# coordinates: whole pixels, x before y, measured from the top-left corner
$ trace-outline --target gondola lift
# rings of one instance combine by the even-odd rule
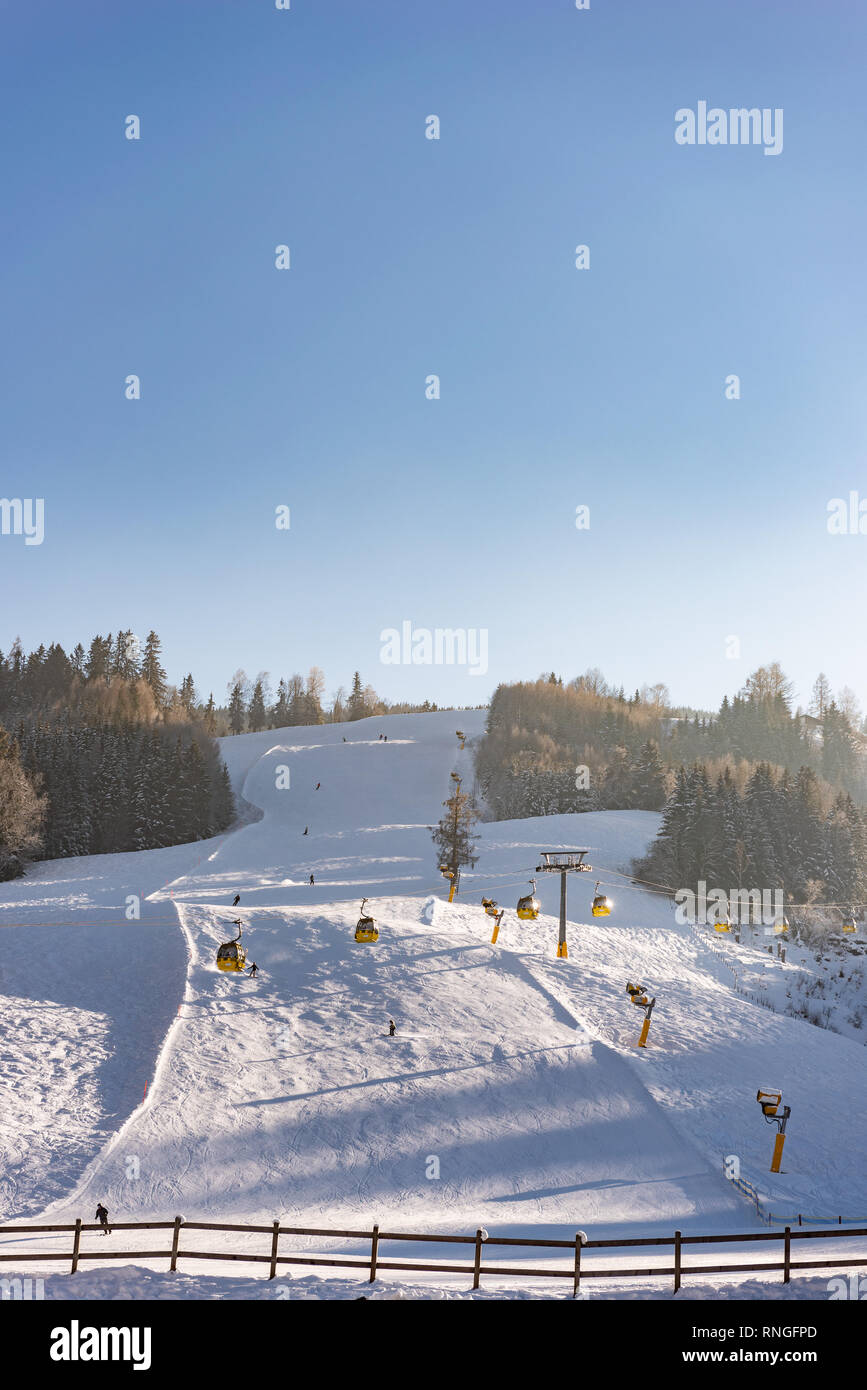
[[[732,925],[728,910],[721,905],[718,905],[717,910],[711,921],[715,931],[722,933],[730,933],[732,929]]]
[[[355,941],[368,943],[377,941],[379,935],[374,918],[364,912],[367,899],[363,898],[361,903],[360,916],[355,928]]]
[[[846,915],[842,924],[842,932],[848,934],[852,934],[857,932],[857,923],[855,917],[854,911],[850,910]]]
[[[540,910],[540,904],[535,895],[536,879],[529,880],[531,884],[531,893],[519,898],[516,909],[518,918],[522,920],[537,920]]]
[[[600,883],[598,880],[595,887],[595,893],[592,904],[591,912],[594,917],[609,916],[613,905],[610,899],[600,892]]]
[[[245,970],[246,964],[246,948],[240,944],[242,925],[240,919],[235,919],[233,924],[238,927],[238,934],[233,940],[220,944],[216,954],[216,964],[218,969],[225,972],[241,972]]]

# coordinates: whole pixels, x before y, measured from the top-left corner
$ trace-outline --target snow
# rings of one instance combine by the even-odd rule
[[[217,840],[156,851],[51,862],[0,889],[4,1055],[0,1198],[2,1220],[90,1221],[100,1199],[116,1221],[185,1219],[355,1229],[471,1233],[573,1240],[579,1226],[593,1239],[765,1230],[754,1209],[722,1173],[726,1155],[774,1211],[863,1221],[867,1215],[867,1100],[862,1041],[759,1006],[738,985],[718,936],[676,923],[669,900],[641,890],[622,875],[656,832],[653,812],[608,812],[483,824],[476,869],[463,872],[458,901],[448,905],[430,836],[455,769],[472,782],[471,748],[460,753],[454,730],[479,735],[485,711],[445,712],[267,732],[223,740],[224,757],[245,808],[244,823]],[[72,1281],[76,1297],[272,1297],[257,1265],[231,1278],[203,1272],[168,1275],[164,1260],[82,1270]],[[560,877],[534,873],[542,849],[586,847],[595,873],[568,877],[569,959],[555,959]],[[774,1136],[754,1100],[758,1085],[778,1085],[792,1108],[782,1175],[767,1172]],[[467,1297],[463,1275],[378,1280],[373,1297]],[[240,913],[256,979],[218,973],[213,956]],[[318,1279],[298,1267],[282,1297],[361,1297],[354,1277]],[[798,969],[743,944],[739,972],[760,971],[780,998]],[[477,1296],[566,1296],[569,1281],[496,1281],[492,1275]],[[628,1002],[627,978],[657,996],[647,1049],[635,1048],[643,1013]],[[186,1232],[181,1248],[250,1251],[244,1235]],[[664,1297],[665,1279],[636,1289],[605,1279],[587,1297]],[[513,905],[535,875],[543,914],[536,923],[518,922]],[[353,932],[362,896],[380,928],[376,945],[355,944]],[[616,905],[609,919],[589,918],[596,876]],[[4,1252],[57,1248],[58,1237],[8,1237]],[[484,894],[506,909],[496,946],[480,902]],[[282,1238],[295,1254],[328,1252],[328,1238]],[[748,1297],[783,1296],[782,1285],[750,1277]],[[114,1232],[111,1249],[140,1250],[138,1233]],[[49,1297],[64,1297],[68,1275],[51,1273]],[[141,921],[123,915],[131,894],[141,898]],[[725,1297],[727,1286],[704,1279],[705,1297]],[[105,1249],[106,1238],[87,1232],[82,1249]],[[409,1243],[401,1255],[425,1260],[427,1246]],[[519,1249],[496,1254],[498,1262],[529,1260]],[[634,1262],[628,1250],[610,1255],[610,1267]],[[784,1296],[821,1282],[797,1277]],[[167,1249],[168,1233],[153,1232],[153,1249]]]

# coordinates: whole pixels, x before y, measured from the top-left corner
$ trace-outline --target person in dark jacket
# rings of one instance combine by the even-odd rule
[[[252,979],[257,973],[258,967],[254,961],[249,968],[249,973]]]
[[[96,1207],[95,1219],[99,1220],[103,1228],[102,1233],[105,1236],[111,1233],[108,1223],[108,1212],[104,1205],[100,1203]]]
[[[313,873],[311,873],[309,879],[309,885],[313,886],[315,882]]]
[[[240,900],[240,895],[236,894],[231,907],[234,907],[238,905]]]
[[[389,1036],[394,1036],[396,1032],[396,1026],[394,1020],[390,1018],[389,1023]]]

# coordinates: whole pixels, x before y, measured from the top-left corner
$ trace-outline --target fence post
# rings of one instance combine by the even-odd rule
[[[81,1230],[82,1223],[80,1218],[76,1218],[73,1251],[72,1258],[71,1273],[75,1273],[78,1267]]]
[[[580,1281],[581,1240],[581,1233],[576,1233],[575,1242],[574,1276],[573,1283],[573,1298],[578,1296]]]
[[[481,1261],[482,1239],[482,1229],[478,1228],[476,1234],[473,1286],[473,1290],[478,1289],[480,1284]]]
[[[790,1227],[787,1225],[784,1232],[784,1283],[790,1283]]]
[[[273,1279],[276,1274],[276,1265],[278,1248],[279,1232],[279,1219],[273,1222],[273,1230],[271,1248],[271,1260],[268,1279]]]
[[[679,1230],[674,1233],[674,1290],[675,1294],[681,1288],[681,1233]]]
[[[175,1272],[177,1263],[180,1227],[182,1220],[181,1216],[176,1216],[174,1220],[174,1225],[171,1254],[170,1272]]]
[[[371,1252],[371,1266],[369,1280],[370,1283],[375,1282],[378,1251],[379,1233],[379,1228],[378,1224],[374,1224],[372,1233]]]

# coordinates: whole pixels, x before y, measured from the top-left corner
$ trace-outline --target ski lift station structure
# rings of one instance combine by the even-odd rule
[[[567,875],[571,872],[591,872],[592,866],[584,862],[584,858],[589,852],[588,848],[545,851],[540,852],[540,863],[536,869],[537,873],[551,872],[561,874],[560,891],[560,907],[557,958],[566,958],[568,954],[566,938]]]

